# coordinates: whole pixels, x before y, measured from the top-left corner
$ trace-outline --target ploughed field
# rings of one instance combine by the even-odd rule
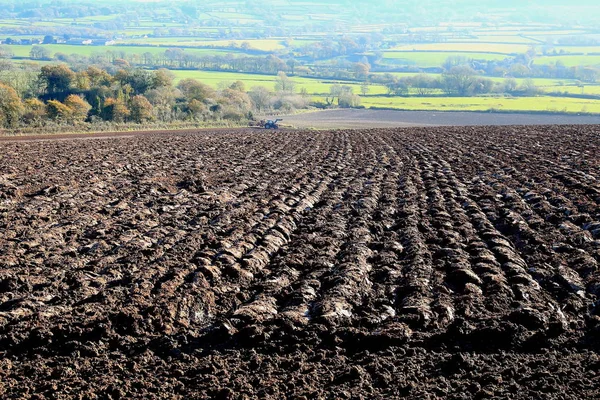
[[[594,126],[419,128],[318,132],[241,130],[135,136],[110,139],[0,142],[0,398],[365,398],[597,398],[600,394],[600,302],[600,151],[599,128]]]

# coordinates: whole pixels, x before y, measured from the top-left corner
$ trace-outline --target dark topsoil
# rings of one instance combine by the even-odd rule
[[[418,111],[338,109],[283,116],[282,124],[302,128],[332,129],[341,128],[363,128],[410,127],[439,126],[487,126],[510,125],[549,125],[600,124],[600,116],[582,115],[566,115],[535,113],[494,113],[472,112],[450,112]]]
[[[132,135],[104,140],[33,140],[0,142],[0,397],[46,399],[89,398],[343,399],[600,398],[600,309],[597,302],[600,291],[600,140],[595,126],[547,126],[541,127],[424,128],[320,132],[243,130]]]

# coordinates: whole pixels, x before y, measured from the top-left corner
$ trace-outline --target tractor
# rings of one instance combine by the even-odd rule
[[[264,128],[267,129],[278,129],[279,127],[278,122],[283,120],[281,119],[276,119],[274,120],[267,120],[264,125]]]

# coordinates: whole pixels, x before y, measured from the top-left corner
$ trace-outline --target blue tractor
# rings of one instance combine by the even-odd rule
[[[278,129],[279,127],[278,122],[283,120],[281,119],[276,119],[274,120],[267,120],[264,125],[264,128],[267,129]]]

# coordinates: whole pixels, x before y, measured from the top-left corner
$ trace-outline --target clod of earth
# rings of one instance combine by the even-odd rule
[[[599,398],[600,346],[600,140],[595,126],[386,129],[272,133],[253,130],[146,134],[102,140],[1,141],[0,166],[0,398],[118,398],[475,398]]]

